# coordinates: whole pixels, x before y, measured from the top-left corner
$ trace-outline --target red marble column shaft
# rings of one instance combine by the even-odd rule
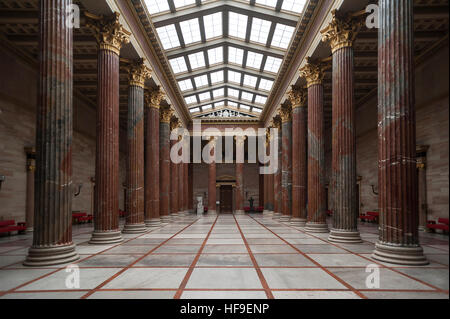
[[[183,163],[179,163],[178,166],[178,212],[182,215],[183,215],[184,209],[184,169]]]
[[[349,46],[338,49],[333,52],[333,64],[332,83],[333,87],[332,106],[332,177],[331,179],[334,191],[333,198],[334,205],[333,210],[333,228],[331,231],[329,239],[332,241],[343,242],[361,242],[357,226],[358,211],[356,194],[357,190],[356,161],[356,134],[354,85],[353,48]]]
[[[35,208],[33,242],[24,265],[29,266],[44,266],[70,262],[78,259],[72,239],[72,154],[73,78],[73,55],[72,28],[67,27],[66,9],[72,4],[72,0],[41,0],[40,4],[39,35],[39,85],[37,109],[36,140]]]
[[[278,160],[277,167],[278,167],[276,172],[274,175],[274,218],[278,218],[282,213],[282,198],[281,194],[282,174],[282,132],[277,127],[278,131],[278,147],[276,151],[277,153],[278,151],[277,162]]]
[[[282,217],[283,221],[287,221],[291,218],[292,210],[292,148],[292,130],[291,132],[292,124],[291,117],[289,120],[284,120],[282,124],[282,181],[281,185],[282,195]]]
[[[160,225],[160,210],[159,208],[160,204],[159,199],[160,181],[159,177],[160,173],[159,148],[159,122],[160,118],[159,109],[159,105],[147,105],[146,126],[147,127],[146,134],[146,142],[145,151],[146,155],[145,172],[145,222],[147,226],[156,226]]]
[[[301,106],[294,107],[292,111],[292,216],[296,221],[297,225],[304,226],[306,222],[307,212],[307,165],[307,110],[305,105],[299,105]]]
[[[187,166],[188,164],[188,209],[192,211],[194,210],[194,206],[193,189],[193,167],[192,163],[188,163]]]
[[[160,211],[160,217],[162,221],[166,222],[170,220],[169,214],[170,206],[170,174],[170,122],[160,121],[160,139],[159,143],[160,151]]]
[[[244,192],[243,181],[244,167],[244,163],[240,163],[236,162],[235,167],[236,182],[235,193],[235,213],[238,214],[243,214],[244,212]]]
[[[264,211],[267,212],[268,210],[268,201],[269,203],[268,196],[268,183],[269,185],[268,178],[268,174],[264,174],[263,181],[263,190],[264,188],[263,203]]]
[[[215,214],[217,213],[216,208],[216,171],[215,152],[215,148],[213,148],[211,152],[211,156],[213,156],[213,158],[212,162],[208,164],[208,171],[209,169],[208,176],[208,213]]]
[[[188,168],[189,170],[188,163],[183,163],[184,169],[183,174],[184,172],[184,179],[183,177],[184,185],[184,214],[188,214],[189,210],[189,176]]]
[[[379,230],[379,240],[373,255],[375,259],[393,263],[419,265],[428,264],[419,243],[418,228],[418,190],[416,164],[416,128],[415,105],[414,46],[413,2],[408,0],[380,0],[380,21],[378,55],[378,157],[379,207],[380,211]]]
[[[179,164],[177,164],[171,161],[170,163],[171,171],[171,184],[170,193],[171,197],[170,204],[170,213],[173,214],[177,214],[179,210],[179,188],[178,190],[179,184]],[[176,140],[171,140],[171,147],[173,147],[178,141]]]
[[[324,136],[324,120],[323,97],[323,85],[321,83],[308,86],[308,179],[307,183],[308,187],[308,212],[306,230],[313,232],[328,232],[328,227],[326,221],[326,204],[325,181]]]
[[[35,187],[35,178],[36,164],[35,166],[36,153],[34,148],[26,148],[25,150],[27,157],[27,165],[26,169],[27,173],[26,184],[26,225],[27,227],[26,232],[33,232],[34,224],[34,209],[35,201],[34,203]]]

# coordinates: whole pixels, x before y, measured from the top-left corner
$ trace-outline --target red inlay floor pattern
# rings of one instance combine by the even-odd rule
[[[32,240],[31,234],[0,238],[0,298],[152,298],[176,298],[205,299],[209,298],[278,299],[336,298],[345,299],[374,298],[417,298],[424,299],[449,298],[449,244],[448,235],[421,233],[421,242],[430,265],[417,267],[396,265],[376,261],[370,257],[378,237],[376,224],[360,224],[359,228],[364,242],[360,244],[336,244],[328,241],[328,234],[312,234],[260,214],[242,216],[224,215],[198,218],[194,215],[174,218],[172,222],[164,226],[150,229],[144,234],[123,234],[124,240],[121,244],[99,246],[88,244],[93,224],[77,225],[73,227],[73,238],[81,259],[71,265],[31,268],[22,265]]]

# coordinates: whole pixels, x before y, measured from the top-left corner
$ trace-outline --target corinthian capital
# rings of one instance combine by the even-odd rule
[[[160,110],[160,120],[162,123],[166,123],[170,124],[171,118],[172,117],[174,112],[173,111],[170,107],[171,106],[166,106],[168,107],[161,107]]]
[[[307,87],[309,87],[313,85],[322,84],[322,83],[324,76],[324,72],[325,66],[321,63],[314,63],[309,59],[308,58],[306,65],[302,68],[300,70],[300,76],[305,78],[307,82]]]
[[[149,68],[144,64],[144,59],[141,60],[130,65],[129,70],[129,82],[130,86],[138,86],[144,88],[144,86],[145,80],[150,78],[151,76],[151,72]]]
[[[293,109],[300,107],[306,106],[307,97],[307,93],[306,90],[302,89],[297,89],[293,88],[292,90],[288,92],[288,99],[290,102]]]
[[[157,88],[159,89],[148,91],[146,91],[145,96],[145,104],[146,106],[158,109],[160,108],[160,104],[165,95],[164,96],[164,92],[161,89]]]
[[[100,50],[108,50],[120,55],[120,50],[123,44],[129,43],[131,32],[125,30],[121,23],[120,25],[119,18],[120,15],[117,11],[110,16],[106,17],[102,16],[97,16],[93,14],[89,13],[85,13],[87,20],[86,26],[94,31],[95,36],[99,45]]]
[[[333,53],[338,50],[345,47],[352,47],[357,34],[361,26],[362,21],[360,17],[356,17],[348,14],[344,16],[340,17],[335,9],[332,12],[332,20],[328,26],[325,29],[321,30],[322,38],[322,42],[329,42]]]
[[[289,106],[288,106],[284,105],[286,106],[281,106],[279,113],[279,114],[281,118],[282,123],[284,123],[290,121],[292,116],[292,108]]]

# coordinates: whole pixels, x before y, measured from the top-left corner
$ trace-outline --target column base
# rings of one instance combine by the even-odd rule
[[[279,220],[282,215],[283,214],[276,212],[278,213],[274,213],[272,217],[272,219]]]
[[[290,223],[292,226],[301,227],[305,227],[306,223],[306,219],[302,218],[291,218]]]
[[[136,233],[142,233],[146,232],[146,227],[145,223],[140,223],[138,224],[125,224],[123,229],[122,232],[123,233],[135,234]]]
[[[97,244],[101,245],[106,244],[112,244],[119,243],[123,241],[123,239],[119,230],[113,231],[98,231],[94,230],[92,234],[91,241],[90,239],[89,244]]]
[[[269,214],[269,210],[265,209],[264,209],[262,214],[264,215],[268,215]]]
[[[30,247],[27,258],[23,263],[24,266],[38,267],[39,266],[48,266],[61,264],[70,263],[80,258],[75,249],[75,244],[71,243],[73,244],[61,246],[39,247]]]
[[[34,231],[33,227],[27,227],[26,231],[24,232],[29,233],[30,233]]]
[[[236,215],[245,215],[245,212],[242,210],[237,210],[233,213]]]
[[[171,222],[172,220],[171,216],[167,215],[163,215],[165,216],[160,216],[161,223],[163,224],[167,224]]]
[[[423,253],[423,248],[420,246],[413,247],[388,245],[380,242],[375,243],[375,249],[372,255],[372,258],[384,262],[403,265],[415,265],[417,266],[430,264],[426,258]]]
[[[210,216],[216,216],[217,215],[217,211],[215,210],[208,210],[207,215]]]
[[[172,213],[169,215],[172,220],[176,219],[176,218],[181,216],[183,215],[179,212],[175,213]]]
[[[345,243],[361,243],[362,241],[359,231],[348,231],[336,229],[331,229],[328,239],[330,242]]]
[[[421,231],[425,232],[427,230],[425,226],[420,226],[419,225],[418,230]]]
[[[291,218],[291,216],[289,215],[281,215],[279,219],[280,222],[289,222]]]
[[[325,233],[329,232],[328,228],[328,224],[324,223],[315,223],[307,222],[305,226],[305,230],[306,232],[317,233]]]
[[[151,218],[153,219],[145,220],[145,223],[146,227],[150,228],[155,227],[159,227],[161,226],[161,222],[160,218]]]

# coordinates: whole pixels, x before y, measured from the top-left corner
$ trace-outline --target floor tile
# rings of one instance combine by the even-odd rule
[[[230,255],[210,254],[212,255],[206,254],[202,254],[200,257],[196,266],[253,266],[250,256],[248,254],[236,255]]]
[[[315,268],[260,268],[268,284],[271,289],[344,289],[347,288],[334,278],[321,269]]]
[[[172,255],[156,254],[152,254],[145,257],[133,266],[139,267],[137,266],[185,266],[187,267],[191,265],[196,255],[194,254],[186,254]]]
[[[273,291],[273,296],[274,294],[275,299],[362,299],[358,295],[353,292],[349,291]]]
[[[308,256],[318,262],[321,266],[326,267],[350,266],[356,266],[365,267],[368,265],[372,264],[372,262],[358,256],[351,254],[308,254]]]
[[[187,271],[187,268],[154,268],[150,269],[142,268],[129,268],[102,288],[107,289],[127,289],[138,288],[165,288],[178,289]]]
[[[260,267],[267,266],[315,266],[315,264],[300,254],[255,254],[254,256],[257,262]]]
[[[263,291],[183,291],[182,296],[181,294],[181,299],[267,299],[267,294]]]
[[[0,291],[6,291],[17,287],[25,283],[38,278],[55,270],[53,269],[31,269],[18,269],[4,270],[0,270]]]
[[[212,289],[261,289],[262,287],[261,283],[255,269],[249,268],[195,268],[185,288]]]
[[[174,295],[175,295],[176,291],[97,291],[86,299],[173,299]]]

